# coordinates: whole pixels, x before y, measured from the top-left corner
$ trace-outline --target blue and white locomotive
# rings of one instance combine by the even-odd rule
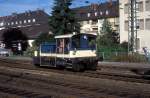
[[[81,33],[79,34],[70,34],[55,36],[56,41],[55,43],[51,43],[47,44],[48,43],[42,44],[41,44],[38,52],[35,52],[35,54],[33,60],[34,65],[41,66],[47,66],[63,68],[71,68],[75,71],[79,71],[87,69],[97,70],[96,69],[98,61],[96,53],[96,35],[91,34],[87,34]]]

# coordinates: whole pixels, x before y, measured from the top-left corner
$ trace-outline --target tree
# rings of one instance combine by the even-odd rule
[[[76,17],[75,19],[75,14],[69,7],[72,3],[71,4],[72,0],[55,0],[54,3],[53,11],[52,12],[52,16],[50,16],[49,21],[50,29],[55,35],[66,34],[75,32],[79,33],[80,31],[80,24],[78,23]]]
[[[113,30],[113,29],[110,23],[107,19],[104,19],[104,21],[102,25],[102,28],[100,32],[100,35],[98,35],[99,44],[105,46],[110,46],[119,44],[119,34]]]
[[[115,32],[114,31],[112,27],[110,22],[106,19],[104,19],[100,33],[99,35],[98,33],[97,40],[97,51],[98,57],[105,59],[110,59],[110,56],[111,58],[113,54],[111,53],[113,52],[120,51],[119,38],[119,34]],[[105,53],[105,55],[103,58],[101,52]]]
[[[41,33],[38,37],[34,42],[33,44],[34,46],[38,46],[42,43],[47,42],[54,42],[55,41],[54,36],[54,35],[46,33]]]
[[[22,31],[18,28],[10,28],[6,30],[5,30],[2,36],[4,44],[5,44],[7,49],[12,49],[14,52],[19,50],[17,48],[19,47],[17,46],[20,42],[22,51],[25,51],[27,49],[28,45],[28,39],[26,35],[22,33]]]

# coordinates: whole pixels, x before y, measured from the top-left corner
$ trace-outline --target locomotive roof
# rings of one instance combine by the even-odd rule
[[[58,38],[70,38],[75,34],[64,34],[66,35],[61,35],[55,36],[56,40]]]
[[[55,36],[56,39],[61,38],[70,38],[75,35],[79,35],[83,34],[90,35],[97,35],[95,34],[91,34],[85,33],[82,33],[78,34],[68,34]]]

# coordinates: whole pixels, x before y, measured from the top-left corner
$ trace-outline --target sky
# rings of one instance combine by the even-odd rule
[[[31,10],[32,11],[39,9],[43,9],[46,13],[50,14],[53,6],[54,0],[0,0],[0,16],[5,16],[10,15],[15,12],[16,13],[23,13],[23,12]],[[72,6],[70,7],[76,7],[88,5],[92,3],[101,3],[107,1],[105,0],[74,0]],[[89,1],[88,3],[85,1]]]

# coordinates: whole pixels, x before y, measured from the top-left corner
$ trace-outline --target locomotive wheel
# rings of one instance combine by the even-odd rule
[[[80,70],[81,72],[81,68],[80,64],[74,64],[72,67],[73,71],[79,72]]]
[[[77,72],[80,71],[80,67],[79,64],[76,64],[72,66],[74,72],[75,71]]]
[[[85,66],[82,64],[80,64],[80,71],[84,71],[85,70]]]
[[[40,67],[40,64],[33,64],[37,67]]]
[[[66,69],[64,68],[66,67],[62,66],[58,65],[60,66],[56,65],[56,68],[61,69]]]
[[[92,63],[91,70],[96,71],[97,69],[97,63],[94,63],[93,65]]]

